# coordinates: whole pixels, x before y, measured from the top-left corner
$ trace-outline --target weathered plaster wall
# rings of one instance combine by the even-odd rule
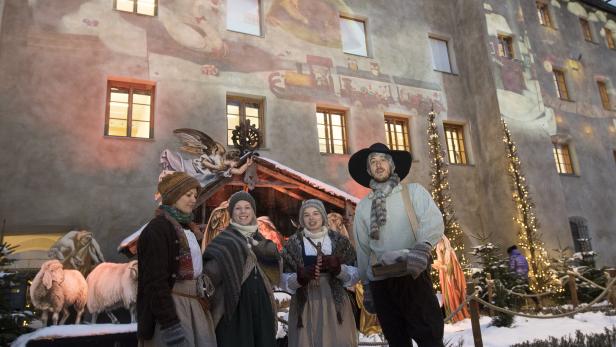
[[[389,0],[386,4],[365,0],[299,0],[295,8],[290,1],[262,0],[262,37],[225,30],[225,2],[212,0],[180,1],[160,0],[158,17],[141,16],[114,11],[108,0],[32,1],[0,0],[4,13],[0,25],[0,162],[7,163],[0,171],[0,216],[7,219],[7,231],[32,230],[43,226],[54,232],[70,227],[92,229],[108,258],[118,259],[115,248],[121,239],[150,218],[154,206],[153,195],[159,172],[158,162],[161,149],[177,146],[171,130],[185,126],[202,130],[224,144],[226,131],[225,101],[227,93],[260,97],[265,99],[265,156],[362,197],[367,191],[351,181],[346,169],[349,155],[323,155],[318,152],[315,111],[319,105],[347,110],[348,140],[351,153],[378,141],[384,142],[383,114],[390,113],[409,118],[414,163],[409,180],[430,185],[426,115],[433,105],[440,121],[452,121],[466,125],[471,166],[450,166],[450,183],[459,221],[466,233],[491,234],[504,245],[515,242],[509,183],[506,177],[500,115],[510,122],[521,151],[542,224],[550,238],[568,228],[566,216],[571,214],[587,217],[594,237],[610,241],[614,221],[598,208],[573,211],[592,197],[604,205],[615,199],[608,188],[582,199],[576,189],[595,193],[586,186],[597,181],[614,186],[608,171],[598,168],[588,175],[584,165],[580,177],[559,177],[554,169],[550,138],[556,130],[557,116],[562,115],[564,124],[579,137],[579,124],[549,101],[549,73],[543,70],[545,58],[533,40],[556,41],[554,33],[548,38],[525,32],[533,3],[492,1],[490,10],[480,0],[440,1]],[[136,140],[103,137],[107,76],[123,76],[156,81],[154,140]],[[369,58],[344,54],[341,48],[338,13],[367,19]],[[433,71],[428,34],[446,37],[450,42],[455,75]],[[501,62],[489,51],[497,32],[503,31],[519,35],[522,61]],[[596,141],[578,146],[588,159],[607,157],[599,148],[615,148],[613,132],[600,131],[605,114],[590,123]],[[566,180],[588,182],[581,185],[569,184]],[[604,70],[605,76],[616,76],[613,70]]]
[[[598,78],[607,79],[609,86],[616,77],[616,51],[606,48],[604,26],[610,27],[615,16],[589,7],[577,1],[551,1],[549,8],[555,28],[541,26],[538,21],[535,1],[518,0],[505,3],[498,1],[486,1],[485,12],[499,104],[504,118],[509,124],[520,153],[545,240],[550,248],[573,246],[568,217],[579,216],[587,219],[593,247],[599,254],[598,264],[613,264],[616,260],[611,244],[616,240],[616,216],[613,212],[616,200],[613,150],[616,139],[613,123],[616,112],[602,109],[596,82]],[[569,142],[574,156],[575,176],[558,175],[552,153],[552,142],[555,138]],[[552,70],[553,66],[565,70],[569,92],[573,101],[564,101],[557,98]],[[497,34],[513,35],[515,44],[515,59],[511,60],[497,56]],[[591,24],[595,43],[586,42],[582,36],[579,17],[587,18]],[[580,68],[575,70],[572,61],[580,59]],[[612,86],[610,93],[612,101],[616,96]]]

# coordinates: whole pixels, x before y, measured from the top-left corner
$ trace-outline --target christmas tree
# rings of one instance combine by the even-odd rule
[[[5,301],[11,289],[17,282],[23,280],[14,272],[5,272],[0,270],[0,346],[5,346],[22,334],[29,332],[28,324],[33,317],[32,312],[26,312],[13,310],[8,302]],[[14,252],[16,247],[4,242],[0,243],[0,269],[10,265],[14,261],[8,257]]]
[[[431,170],[431,181],[430,188],[432,197],[442,214],[445,227],[445,235],[449,240],[463,268],[467,269],[467,262],[464,252],[463,231],[459,224],[455,215],[454,206],[449,192],[448,173],[447,164],[444,159],[444,151],[442,150],[437,127],[435,121],[436,114],[433,111],[428,114],[428,131],[429,152],[431,160],[430,166]]]
[[[512,180],[513,198],[516,208],[516,216],[514,219],[520,227],[518,232],[519,246],[525,254],[530,266],[529,271],[530,287],[531,291],[538,293],[560,290],[556,276],[550,269],[550,261],[538,230],[539,226],[534,209],[535,206],[530,196],[525,177],[522,171],[521,165],[516,146],[511,137],[511,134],[504,120],[502,120],[504,132],[503,141],[505,145],[508,162],[508,172]]]

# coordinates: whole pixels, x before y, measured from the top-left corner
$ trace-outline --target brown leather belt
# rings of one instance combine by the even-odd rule
[[[175,291],[172,290],[171,293],[179,296],[197,300],[205,313],[209,310],[209,301],[205,298],[200,297],[195,295],[190,295],[182,293]]]

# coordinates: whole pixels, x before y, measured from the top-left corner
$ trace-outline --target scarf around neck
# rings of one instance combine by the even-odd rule
[[[231,220],[230,225],[231,225],[244,236],[250,238],[252,238],[257,230],[258,229],[258,225],[241,225],[232,221]]]
[[[328,229],[326,226],[322,226],[320,232],[313,233],[305,228],[303,230],[303,234],[304,236],[313,240],[321,239],[322,238],[328,233]]]
[[[387,218],[386,199],[400,182],[399,176],[394,171],[390,176],[386,182],[378,182],[373,179],[370,182],[370,187],[373,191],[374,197],[371,204],[370,229],[370,239],[379,240],[379,236],[380,228],[386,224]]]
[[[178,222],[181,224],[189,224],[193,219],[193,214],[191,213],[185,213],[173,206],[163,204],[159,207],[165,211]]]

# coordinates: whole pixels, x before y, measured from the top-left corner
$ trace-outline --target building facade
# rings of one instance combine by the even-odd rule
[[[507,121],[517,144],[547,249],[569,246],[581,251],[596,250],[599,264],[616,263],[612,245],[616,240],[616,92],[613,84],[616,79],[616,8],[599,1],[470,0],[444,1],[292,0],[157,0],[92,0],[88,1],[0,0],[0,161],[0,218],[6,220],[5,234],[24,242],[74,229],[92,230],[108,259],[120,260],[115,247],[153,215],[161,151],[178,146],[174,128],[201,129],[222,145],[230,145],[229,132],[240,120],[248,119],[260,129],[264,141],[259,154],[361,198],[367,191],[352,181],[346,167],[351,153],[378,141],[412,152],[414,161],[409,180],[429,186],[430,175],[427,139],[427,113],[435,110],[449,169],[453,201],[469,246],[476,242],[472,235],[492,235],[493,240],[505,246],[516,242],[515,212],[507,170],[501,118]]]

